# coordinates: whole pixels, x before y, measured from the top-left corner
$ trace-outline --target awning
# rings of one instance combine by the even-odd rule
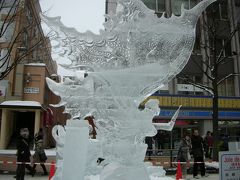
[[[5,101],[1,103],[0,106],[1,109],[4,108],[21,109],[43,109],[42,105],[39,102],[35,101]]]

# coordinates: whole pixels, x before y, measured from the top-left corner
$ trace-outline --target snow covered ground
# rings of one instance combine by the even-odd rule
[[[152,175],[151,180],[174,180],[174,178],[165,176],[166,177],[153,177]],[[90,176],[86,179],[84,180],[99,180],[99,176]]]

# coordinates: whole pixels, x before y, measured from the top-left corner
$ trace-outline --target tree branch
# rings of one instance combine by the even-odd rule
[[[32,53],[37,46],[41,45],[41,44],[43,41],[43,39],[41,39],[32,46],[31,47],[31,48],[27,50],[27,52],[22,54],[21,56],[14,60],[14,61],[11,65],[7,67],[5,71],[0,74],[0,80],[1,80],[7,76],[11,70],[15,68],[17,65],[19,63],[26,57],[31,53]]]
[[[195,82],[191,79],[188,77],[183,77],[179,76],[177,77],[187,83],[199,88],[210,93],[212,96],[213,94],[213,88],[209,86],[204,85],[200,83]]]
[[[205,64],[207,68],[206,67],[206,71],[204,71],[203,67],[200,65],[199,64],[193,57],[193,61],[196,66],[197,66],[200,71],[202,71],[202,73],[208,77],[212,82],[213,78],[214,77],[212,77],[207,73],[210,67],[209,66],[206,62],[202,61],[201,62]]]
[[[236,28],[235,28],[233,32],[232,31],[229,37],[226,42],[226,44],[225,42],[223,47],[222,47],[220,52],[218,56],[216,61],[218,65],[219,64],[220,64],[224,62],[227,58],[222,58],[223,54],[224,51],[228,44],[231,43],[232,38],[233,38],[237,31],[238,33],[239,29],[238,27]]]
[[[227,79],[233,76],[239,76],[239,73],[233,73],[229,74],[218,81],[217,84],[218,86],[220,84]]]

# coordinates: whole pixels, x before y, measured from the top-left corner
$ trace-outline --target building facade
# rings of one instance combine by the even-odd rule
[[[170,135],[176,145],[184,133],[191,132],[194,127],[200,130],[200,134],[205,135],[207,131],[213,131],[212,122],[212,96],[206,91],[182,80],[182,75],[190,77],[193,81],[207,86],[211,86],[207,75],[202,71],[206,71],[207,63],[212,63],[212,58],[213,54],[211,52],[212,42],[215,42],[216,54],[222,52],[222,57],[226,60],[224,65],[218,69],[219,78],[231,75],[227,78],[222,80],[218,87],[219,99],[219,133],[229,135],[231,140],[239,140],[240,136],[240,115],[239,111],[240,107],[240,85],[239,87],[240,60],[239,31],[234,32],[239,26],[240,18],[239,20],[240,5],[238,0],[224,0],[219,3],[214,3],[205,11],[199,19],[196,30],[196,39],[194,49],[188,63],[180,74],[177,75],[171,82],[151,96],[149,99],[158,99],[161,110],[160,114],[153,119],[154,122],[168,122],[179,105],[183,105],[175,127],[172,133],[166,135],[168,139]],[[173,15],[181,16],[181,5],[183,4],[185,9],[189,9],[195,6],[200,0],[141,0],[147,7],[155,11],[156,15],[160,18],[163,14],[167,19]],[[110,14],[115,12],[117,4],[115,0],[106,0],[106,12]],[[216,30],[216,36],[209,34],[206,29],[206,23],[212,24],[216,22],[217,26],[212,27],[212,30]],[[228,35],[235,32],[230,39]],[[168,142],[166,147],[170,147]],[[233,77],[231,74],[237,74]]]
[[[1,2],[0,17],[0,25],[3,27],[8,27],[3,31],[1,31],[0,44],[0,50],[1,54],[0,61],[0,67],[1,75],[5,74],[7,75],[1,76],[0,85],[1,130],[0,131],[0,148],[3,149],[10,147],[11,148],[15,148],[14,143],[20,128],[25,127],[29,128],[31,137],[41,129],[42,127],[47,135],[45,141],[45,146],[49,146],[53,145],[50,137],[52,125],[56,122],[64,120],[63,108],[56,109],[48,106],[51,104],[55,104],[59,101],[59,97],[55,96],[49,89],[46,83],[46,76],[58,82],[60,79],[57,73],[57,65],[51,56],[51,46],[49,38],[45,37],[41,24],[41,20],[39,15],[41,12],[41,8],[38,0],[6,0]]]

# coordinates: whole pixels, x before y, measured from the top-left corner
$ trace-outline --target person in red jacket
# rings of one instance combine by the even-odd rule
[[[96,139],[97,131],[96,133],[96,128],[97,128],[95,124],[94,119],[95,119],[93,115],[88,115],[90,116],[86,116],[84,119],[85,121],[86,119],[91,127],[91,130],[90,135],[92,139]]]
[[[206,135],[205,140],[204,139],[206,146],[206,155],[205,153],[206,158],[210,158],[211,160],[212,156],[213,142],[213,137],[211,132],[209,130]]]

